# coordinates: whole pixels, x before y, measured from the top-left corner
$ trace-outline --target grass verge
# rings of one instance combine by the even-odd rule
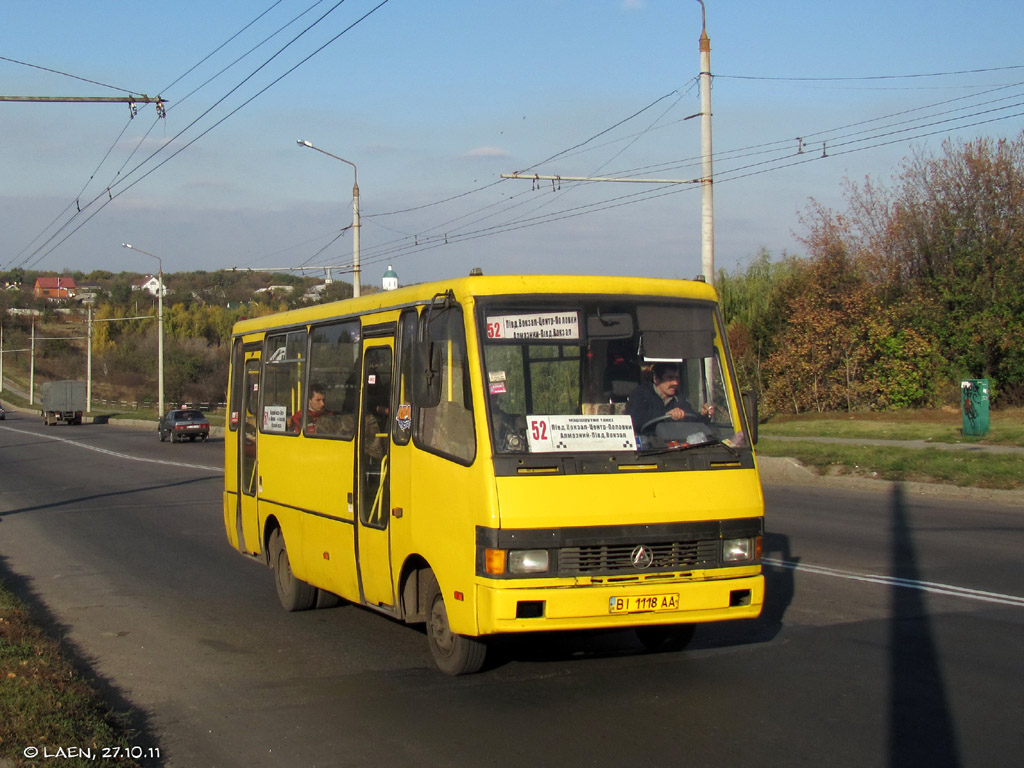
[[[972,453],[934,448],[910,449],[897,447],[826,443],[794,440],[773,440],[767,435],[762,435],[758,443],[758,452],[766,456],[791,457],[823,474],[874,477],[894,481],[934,482],[991,489],[1018,490],[1024,488],[1024,456],[1015,454]]]
[[[33,766],[57,762],[64,767],[135,768],[143,764],[131,757],[133,744],[127,723],[110,710],[99,695],[74,669],[61,652],[59,645],[45,635],[32,620],[26,607],[0,583],[0,763],[21,766]]]
[[[911,410],[888,412],[840,413],[815,413],[775,416],[759,427],[760,435],[767,437],[777,436],[796,437],[833,437],[854,439],[927,440],[938,442],[1024,446],[1024,408],[1010,408],[990,412],[990,432],[984,437],[966,436],[962,434],[963,419],[957,409]]]

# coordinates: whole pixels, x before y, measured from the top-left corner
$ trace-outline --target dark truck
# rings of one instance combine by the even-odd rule
[[[41,393],[41,407],[44,420],[47,425],[54,425],[62,420],[69,424],[81,424],[86,407],[86,383],[82,381],[67,380],[61,381],[46,382],[42,384]]]

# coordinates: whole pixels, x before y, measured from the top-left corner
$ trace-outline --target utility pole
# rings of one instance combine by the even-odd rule
[[[701,127],[702,175],[702,271],[706,282],[710,284],[714,283],[714,231],[713,198],[712,133],[710,50],[710,39],[706,31],[706,14],[703,0],[698,0],[702,8],[702,32],[699,39],[700,63]]]
[[[356,164],[322,149],[314,145],[307,140],[297,140],[297,144],[314,150],[348,165],[354,169],[353,200],[353,221],[352,225],[353,235],[353,297],[360,297],[361,293],[360,241],[360,210],[358,176],[358,170]]]
[[[523,173],[500,174],[502,179],[526,179],[536,183],[542,180],[549,180],[554,182],[569,181],[672,184],[701,184],[702,190],[701,245],[701,274],[699,278],[712,285],[714,281],[714,240],[711,108],[710,40],[707,34],[703,0],[697,0],[702,5],[702,32],[700,38],[700,53],[701,133],[702,175],[697,179],[652,179],[605,177],[580,177]]]
[[[31,342],[30,346],[31,350],[29,389],[29,405],[34,405],[34,368],[35,346],[35,320],[33,316],[31,331]]]
[[[92,411],[92,306],[87,307],[87,407],[86,409],[87,413]]]

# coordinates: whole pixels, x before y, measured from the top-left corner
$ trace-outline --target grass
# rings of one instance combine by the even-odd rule
[[[759,451],[762,455],[791,457],[824,474],[843,474],[876,477],[887,480],[933,482],[990,489],[1024,490],[1024,455],[943,450],[938,448],[908,448],[850,443],[839,444],[794,440],[773,440],[772,437],[829,437],[856,440],[920,440],[944,443],[1024,446],[1024,408],[990,412],[990,433],[982,438],[961,435],[962,418],[956,409],[886,413],[810,414],[774,418],[760,427]]]
[[[912,449],[885,446],[857,445],[773,440],[769,437],[762,437],[757,445],[760,455],[793,458],[823,474],[841,474],[874,477],[895,481],[937,482],[966,487],[1009,490],[1024,489],[1024,454],[983,454],[944,450],[936,448]]]
[[[990,444],[1024,446],[1024,408],[1013,408],[990,412],[990,433],[982,438],[962,435],[962,416],[957,409],[913,410],[893,412],[839,413],[808,414],[777,416],[759,427],[760,434],[765,436],[808,437],[835,437],[859,439],[930,440],[936,442]]]
[[[132,733],[125,722],[108,708],[100,696],[74,669],[57,644],[34,623],[25,606],[0,583],[0,763],[7,759],[11,765],[25,766],[54,761],[67,768],[82,768],[86,766],[131,768],[142,764],[130,758],[110,759],[117,750],[127,750],[133,746]],[[26,749],[38,749],[36,760],[26,759]],[[85,755],[85,750],[93,750],[91,759]],[[82,750],[72,757],[71,749]]]

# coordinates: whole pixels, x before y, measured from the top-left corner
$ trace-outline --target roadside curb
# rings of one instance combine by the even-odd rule
[[[933,483],[899,482],[846,475],[821,476],[794,458],[757,455],[757,461],[762,482],[765,486],[809,485],[830,488],[892,493],[898,490],[908,495],[978,502],[989,502],[1013,506],[1024,507],[1024,491],[986,489]],[[156,429],[156,420],[138,419],[117,419],[97,422],[94,417],[86,417],[84,423],[110,424],[140,429]],[[211,426],[210,437],[224,437],[225,427]],[[8,410],[23,413],[33,413],[32,409],[8,405]]]
[[[758,456],[757,460],[763,485],[768,486],[807,485],[825,488],[892,493],[901,491],[904,495],[974,502],[988,502],[1011,506],[1024,507],[1024,491],[989,489],[942,484],[887,480],[847,475],[820,475],[793,458]]]
[[[83,416],[83,424],[123,426],[139,429],[152,429],[155,433],[157,424],[157,419],[125,419],[121,418],[111,419],[106,416]],[[7,404],[6,409],[10,412],[32,415],[38,415],[38,409]],[[224,427],[216,426],[210,426],[210,437],[224,437]]]

